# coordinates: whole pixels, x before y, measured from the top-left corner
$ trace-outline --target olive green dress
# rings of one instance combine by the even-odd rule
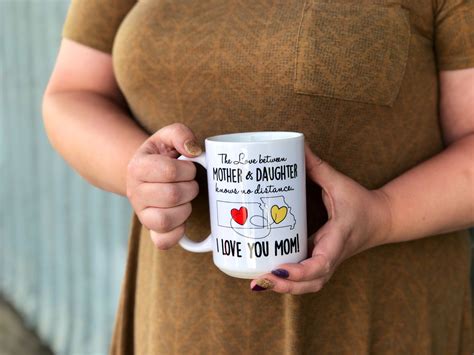
[[[305,0],[73,0],[64,26],[64,37],[113,55],[114,71],[134,118],[149,134],[176,121],[190,126],[200,139],[222,133],[263,130],[303,131],[313,150],[335,167],[368,188],[377,188],[444,149],[439,119],[438,71],[474,67],[474,2],[458,0]],[[131,228],[127,265],[111,348],[111,354],[471,354],[474,349],[469,275],[470,251],[467,231],[374,248],[344,262],[321,292],[299,296],[250,291],[249,281],[227,277],[214,266],[210,254],[192,254],[177,246],[165,252],[155,249],[146,230],[134,215]],[[200,171],[201,192],[187,226],[187,232],[197,240],[209,233],[206,188]],[[308,182],[309,232],[313,232],[327,220],[317,186]]]

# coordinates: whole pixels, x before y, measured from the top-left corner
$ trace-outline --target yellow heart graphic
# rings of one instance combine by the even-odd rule
[[[277,224],[278,224],[283,221],[286,217],[288,211],[287,207],[284,206],[280,207],[276,205],[273,205],[271,208],[271,214],[273,221]]]

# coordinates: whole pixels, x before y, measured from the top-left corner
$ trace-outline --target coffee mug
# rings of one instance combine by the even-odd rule
[[[178,159],[197,162],[207,169],[211,235],[203,241],[196,243],[184,235],[179,244],[185,249],[192,252],[212,252],[214,264],[223,272],[234,277],[251,279],[270,271],[282,263],[298,263],[307,257],[307,236],[304,137],[302,133],[269,131],[228,134],[211,137],[205,140],[205,152],[195,158],[182,157]]]

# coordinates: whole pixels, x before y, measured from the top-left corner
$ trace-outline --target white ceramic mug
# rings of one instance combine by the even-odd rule
[[[215,136],[205,139],[205,152],[195,159],[182,156],[179,159],[197,162],[207,169],[211,231],[211,235],[202,242],[196,243],[185,236],[180,240],[180,245],[185,249],[192,252],[205,252],[212,251],[214,264],[222,271],[231,276],[241,278],[254,278],[271,270],[281,264],[299,262],[307,257],[307,237],[304,138],[303,134],[295,132],[249,132]]]

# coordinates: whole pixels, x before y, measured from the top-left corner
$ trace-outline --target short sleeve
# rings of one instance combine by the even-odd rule
[[[135,4],[137,0],[71,0],[69,8],[64,25],[62,35],[64,37],[107,53],[111,54],[115,35],[123,19]]]
[[[460,69],[474,67],[474,0],[438,0],[435,18],[435,47],[438,65],[439,70],[447,70]]]

